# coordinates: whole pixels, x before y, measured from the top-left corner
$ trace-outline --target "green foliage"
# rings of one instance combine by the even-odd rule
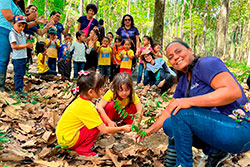
[[[5,134],[1,132],[1,129],[0,131],[0,151],[2,149],[1,145],[4,143],[6,143],[10,141],[8,138],[8,136],[7,138]]]
[[[26,95],[25,96],[14,91],[9,87],[6,88],[8,88],[10,92],[9,93],[9,97],[15,100],[16,101],[18,102],[10,104],[5,100],[5,101],[7,105],[17,105],[21,103],[29,103],[34,104],[41,103],[44,99],[48,99],[48,97],[42,97],[38,95],[38,94],[34,92],[30,92]]]
[[[237,75],[236,73],[232,72],[233,74],[239,82],[244,82],[250,74],[250,69],[245,62],[241,63],[233,60],[227,60],[225,63],[226,66],[231,68],[236,69],[242,72],[240,73],[242,74]]]
[[[60,143],[56,146],[55,147],[54,151],[57,153],[64,153],[65,152],[70,153],[71,150],[69,150],[69,147],[63,144],[64,143],[68,143],[67,142],[65,138],[63,137],[65,136],[62,136],[62,139],[63,143],[61,143]]]

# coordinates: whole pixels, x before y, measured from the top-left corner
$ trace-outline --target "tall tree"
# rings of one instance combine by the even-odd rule
[[[217,42],[216,55],[217,57],[221,57],[224,56],[226,49],[226,45],[227,37],[226,39],[228,25],[229,11],[229,0],[222,0],[221,3],[221,8],[218,22],[217,27],[218,25],[218,32],[217,34],[218,38]]]
[[[181,20],[180,25],[180,37],[183,38],[183,25],[185,12],[186,2],[186,0],[184,0],[182,6]]]
[[[206,56],[206,52],[205,47],[206,37],[207,25],[208,11],[208,0],[206,0],[205,5],[205,12],[204,21],[203,30],[202,39],[201,48],[201,52],[203,56]]]
[[[48,0],[45,0],[45,4],[44,8],[45,18],[47,18],[47,12]]]
[[[194,40],[193,25],[193,14],[192,10],[193,6],[193,0],[190,0],[190,6],[189,10],[190,20],[190,46],[191,48],[194,47]]]
[[[154,41],[159,42],[162,46],[163,42],[163,39],[164,17],[165,1],[166,0],[155,0],[155,4],[154,19],[153,33],[153,37]]]
[[[127,0],[127,6],[126,13],[129,14],[130,14],[130,8],[131,0]]]
[[[83,14],[83,0],[80,0],[80,7],[79,8],[81,17]]]

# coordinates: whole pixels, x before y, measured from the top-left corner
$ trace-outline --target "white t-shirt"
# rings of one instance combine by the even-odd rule
[[[74,41],[72,45],[70,47],[70,53],[74,48],[73,61],[78,62],[86,62],[85,46],[84,43],[80,43],[76,41]]]

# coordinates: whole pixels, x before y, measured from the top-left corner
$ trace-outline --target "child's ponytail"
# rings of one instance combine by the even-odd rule
[[[97,73],[94,71],[84,71],[82,70],[78,72],[77,86],[76,87],[72,89],[72,93],[76,95],[75,96],[71,102],[69,104],[64,110],[65,111],[68,106],[81,94],[82,95],[84,95],[91,89],[95,90],[97,92],[102,88],[104,84],[104,80],[101,74]]]
[[[142,38],[147,38],[145,39],[149,40],[151,48],[153,44],[153,40],[151,36],[146,35]]]

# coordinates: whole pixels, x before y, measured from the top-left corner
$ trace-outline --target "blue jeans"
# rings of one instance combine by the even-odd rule
[[[177,161],[176,166],[180,165],[184,167],[192,167],[193,163],[192,154],[192,146],[196,144],[200,146],[197,147],[203,149],[204,153],[208,154],[217,149],[220,150],[231,153],[241,153],[246,152],[250,150],[250,122],[245,120],[241,123],[237,123],[234,119],[222,114],[213,112],[207,109],[203,108],[195,107],[187,109],[181,109],[176,115],[166,119],[163,125],[164,132],[169,136],[174,136],[175,143],[175,147],[177,154]]]
[[[25,58],[23,59],[12,59],[12,62],[14,66],[14,81],[17,93],[18,92],[22,92],[24,85],[23,78],[25,74],[26,69],[27,59]]]
[[[55,70],[56,72],[56,60],[58,59],[54,58],[50,58],[49,56],[48,61],[48,65],[50,70]]]
[[[143,84],[146,85],[148,80],[148,73],[146,69],[144,69],[144,65],[145,64],[141,63],[139,64],[139,68],[137,80],[137,84],[139,84],[141,82],[142,78],[143,70],[144,72],[144,77]]]
[[[0,27],[0,72],[6,72],[10,57],[11,48],[9,40],[9,36],[10,30]]]
[[[73,61],[74,69],[74,78],[77,78],[78,76],[78,72],[82,70],[84,70],[85,63],[83,62],[77,62]]]

